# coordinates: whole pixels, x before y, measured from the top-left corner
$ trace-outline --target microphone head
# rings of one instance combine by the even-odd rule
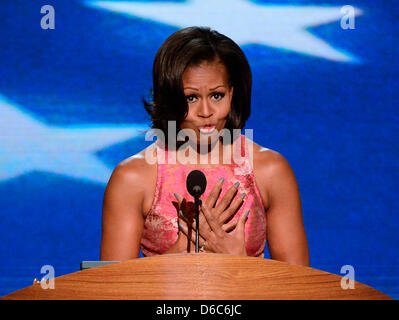
[[[207,182],[205,175],[201,171],[197,170],[193,170],[188,174],[186,182],[187,191],[194,197],[198,198],[204,193],[206,188]]]

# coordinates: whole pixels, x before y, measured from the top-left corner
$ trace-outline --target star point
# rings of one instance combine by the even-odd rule
[[[0,181],[10,179],[34,170],[45,171],[102,184],[106,184],[111,174],[111,169],[95,156],[95,152],[109,146],[132,138],[139,135],[142,131],[147,130],[147,126],[138,124],[120,125],[106,125],[72,126],[67,127],[48,125],[33,115],[26,112],[19,106],[10,102],[4,97],[0,95]]]
[[[87,5],[94,8],[106,10],[132,17],[138,17],[182,28],[195,25],[200,26],[208,26],[228,36],[240,45],[253,44],[258,44],[339,62],[360,62],[357,58],[350,54],[333,47],[325,41],[310,33],[309,28],[340,20],[343,16],[341,11],[342,7],[322,6],[303,6],[268,4],[258,4],[244,0],[192,0],[181,3],[169,2],[157,2],[145,3],[122,1],[87,1]],[[360,9],[355,9],[355,16],[363,14]]]

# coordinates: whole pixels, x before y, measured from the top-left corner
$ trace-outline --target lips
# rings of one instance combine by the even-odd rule
[[[200,133],[205,134],[209,134],[213,132],[216,128],[216,126],[214,125],[204,125],[206,126],[201,126],[197,128],[199,129]]]

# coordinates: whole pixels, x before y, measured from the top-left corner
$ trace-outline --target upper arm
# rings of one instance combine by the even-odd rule
[[[263,181],[267,181],[267,190],[269,205],[267,212],[267,223],[268,245],[271,258],[276,260],[283,261],[293,264],[309,266],[309,259],[308,246],[305,229],[303,223],[301,203],[300,195],[298,185],[293,170],[285,158],[277,152],[269,150],[262,172]]]
[[[126,164],[122,162],[115,168],[107,185],[104,195],[102,217],[102,231],[100,255],[100,260],[117,261],[122,261],[139,257],[140,245],[144,225],[143,208],[144,190],[139,168],[133,163]]]

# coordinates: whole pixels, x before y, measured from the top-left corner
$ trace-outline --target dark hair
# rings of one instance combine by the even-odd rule
[[[188,66],[198,64],[204,61],[212,61],[219,58],[226,68],[228,73],[230,86],[234,86],[231,109],[226,122],[225,128],[230,130],[232,135],[232,129],[242,129],[250,114],[252,79],[252,74],[248,61],[240,47],[231,39],[207,27],[189,27],[180,30],[169,36],[159,49],[155,57],[153,67],[153,102],[148,102],[143,98],[145,108],[151,117],[152,128],[161,129],[164,133],[167,142],[167,129],[168,121],[176,121],[178,131],[189,110],[184,93],[182,79],[183,73]]]

